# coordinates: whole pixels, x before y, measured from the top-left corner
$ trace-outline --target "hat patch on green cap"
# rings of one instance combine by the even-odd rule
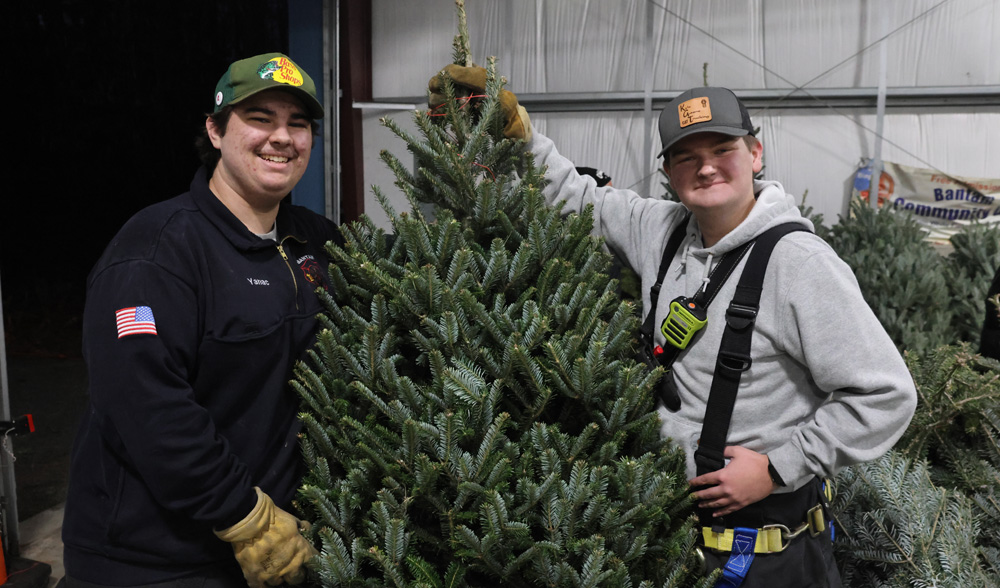
[[[303,76],[294,63],[290,60],[284,57],[278,57],[270,60],[259,67],[257,73],[261,79],[270,79],[277,82],[294,86],[303,86]]]

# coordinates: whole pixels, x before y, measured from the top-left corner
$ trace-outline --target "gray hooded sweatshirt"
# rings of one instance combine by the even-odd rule
[[[916,387],[899,353],[862,296],[854,274],[825,241],[810,232],[794,232],[781,239],[773,250],[767,270],[751,347],[752,366],[741,379],[727,442],[767,455],[786,485],[777,492],[794,491],[816,476],[830,478],[845,466],[876,458],[890,449],[906,429],[916,407]],[[551,140],[537,132],[528,145],[539,165],[547,166],[545,196],[550,205],[565,200],[564,213],[579,212],[588,204],[594,207],[595,233],[641,277],[644,316],[650,306],[649,297],[669,235],[688,213],[679,203],[641,197],[633,191],[609,187],[597,188],[594,179],[576,174],[574,164],[559,154]],[[749,216],[735,229],[711,247],[703,247],[701,233],[693,215],[687,224],[686,235],[665,276],[656,309],[654,335],[658,344],[665,344],[659,328],[673,298],[695,295],[721,256],[774,226],[792,221],[813,229],[778,182],[755,181],[757,201]],[[694,451],[699,440],[728,306],[747,258],[742,260],[708,309],[708,325],[672,366],[682,403],[677,413],[660,406],[661,434],[682,446],[687,454],[687,477],[695,477]]]

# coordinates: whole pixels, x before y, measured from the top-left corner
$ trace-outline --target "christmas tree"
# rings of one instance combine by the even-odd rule
[[[554,586],[661,587],[694,585],[693,529],[682,455],[661,438],[651,392],[659,373],[635,362],[636,306],[618,298],[606,272],[611,260],[591,234],[592,218],[586,214],[563,217],[542,198],[543,176],[521,144],[503,137],[502,86],[490,59],[485,95],[471,95],[441,76],[445,101],[441,109],[414,114],[419,136],[411,136],[388,119],[382,122],[404,141],[417,162],[413,173],[392,154],[382,153],[412,209],[397,214],[376,188],[376,194],[392,220],[391,236],[366,218],[343,228],[347,245],[331,248],[331,285],[316,347],[298,368],[295,388],[304,400],[302,445],[307,467],[299,502],[322,554],[312,564],[323,586]],[[454,55],[456,64],[470,64],[463,8],[459,2],[460,25]],[[433,218],[420,207],[433,206]]]
[[[959,588],[1000,586],[1000,363],[972,354],[965,344],[941,347],[923,355],[907,354],[907,361],[916,383],[920,402],[915,417],[895,449],[882,459],[848,468],[837,479],[838,495],[834,509],[838,519],[838,559],[844,570],[845,586],[884,587],[934,586]]]
[[[993,274],[1000,265],[1000,226],[995,223],[973,223],[960,229],[950,239],[952,251],[946,255],[939,254],[926,240],[926,232],[911,214],[896,211],[889,206],[874,211],[860,198],[851,202],[851,215],[830,229],[817,224],[817,233],[822,235],[854,271],[865,298],[901,351],[928,352],[940,346],[965,341],[977,346],[987,305],[987,291]]]
[[[925,241],[925,233],[911,216],[885,208],[874,211],[859,200],[852,204],[852,215],[831,229],[819,230],[855,272],[867,301],[905,355],[918,392],[918,406],[909,427],[892,452],[878,460],[846,469],[836,478],[837,554],[845,586],[868,587],[938,586],[959,588],[1000,586],[1000,362],[973,353],[986,309],[992,307],[985,292],[1000,261],[1000,230],[994,224],[971,224],[951,237],[952,251],[942,256]]]

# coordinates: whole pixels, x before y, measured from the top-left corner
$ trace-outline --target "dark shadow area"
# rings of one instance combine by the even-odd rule
[[[11,443],[16,457],[15,473],[19,520],[24,520],[65,501],[68,481],[70,448],[86,399],[86,371],[81,358],[24,357],[16,358],[9,363],[8,379],[11,392],[11,412],[16,416],[32,412],[36,429],[35,433],[14,438]]]
[[[14,416],[33,412],[37,433],[13,439],[20,520],[64,501],[71,443],[86,400],[86,373],[80,353],[80,324],[87,274],[119,227],[139,209],[185,191],[199,163],[192,142],[212,104],[215,83],[232,60],[270,51],[288,51],[288,0],[247,0],[147,2],[130,1],[47,0],[6,4],[0,29],[16,70],[5,85],[6,127],[11,133],[7,150],[18,165],[5,175],[4,206],[0,219],[0,267],[11,411]]]

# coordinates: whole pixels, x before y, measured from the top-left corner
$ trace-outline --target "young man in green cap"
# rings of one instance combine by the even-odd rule
[[[230,587],[302,583],[313,547],[301,534],[304,524],[290,513],[302,470],[298,442],[297,399],[288,386],[294,363],[313,342],[320,305],[315,289],[329,287],[324,243],[343,241],[335,224],[285,199],[309,165],[315,121],[324,115],[312,79],[288,57],[274,52],[234,62],[218,83],[199,146],[203,163],[185,194],[142,210],[127,222],[108,247],[88,278],[83,345],[88,368],[90,401],[74,446],[63,530],[66,588],[103,586]]]
[[[510,92],[501,97],[508,137],[525,141],[550,183],[543,190],[549,203],[566,202],[565,213],[578,212],[592,204],[596,234],[641,276],[646,324],[671,327],[687,319],[682,311],[690,304],[704,312],[707,321],[688,344],[670,345],[661,328],[649,329],[648,356],[673,357],[658,409],[664,434],[687,452],[687,471],[702,523],[702,546],[708,570],[723,569],[719,587],[838,587],[841,581],[832,557],[830,522],[821,482],[848,465],[875,458],[887,451],[903,433],[916,407],[916,390],[902,358],[863,298],[851,270],[812,229],[778,182],[754,179],[761,170],[763,150],[744,104],[729,89],[705,87],[687,90],[666,105],[659,120],[664,170],[681,203],[643,197],[629,190],[598,186],[558,152],[550,139],[532,129],[527,114]],[[786,223],[800,230],[780,236],[770,255],[756,309],[734,303],[737,287],[754,248],[746,256],[730,255]],[[485,70],[450,65],[443,74],[480,93],[485,87]],[[747,355],[720,355],[723,338],[733,331],[745,335],[748,323],[752,332]],[[440,98],[440,79],[436,75],[430,86],[432,107]],[[731,394],[729,408],[716,400],[716,387]],[[731,275],[714,269],[733,263]],[[721,436],[717,449],[705,440]],[[701,293],[715,291],[714,304]]]

